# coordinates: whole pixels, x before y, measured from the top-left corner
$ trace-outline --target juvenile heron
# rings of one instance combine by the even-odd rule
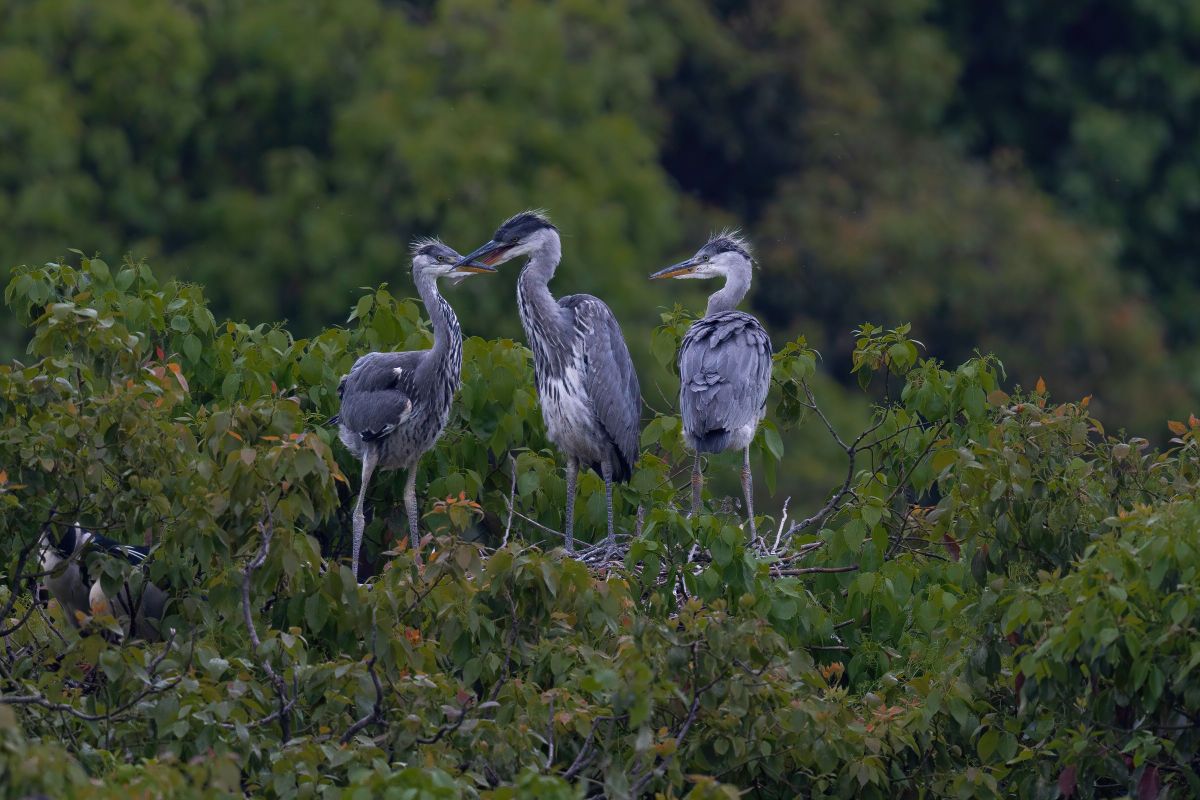
[[[702,481],[701,454],[736,449],[744,450],[742,481],[752,538],[756,533],[753,506],[753,489],[748,448],[765,413],[765,404],[771,380],[772,346],[765,330],[755,317],[734,309],[751,286],[752,258],[748,243],[735,232],[715,235],[692,258],[654,273],[650,279],[725,277],[725,286],[710,296],[705,315],[691,326],[683,339],[679,356],[680,380],[680,406],[686,443],[695,453],[692,481],[692,516],[699,513]]]
[[[374,470],[407,469],[404,497],[413,552],[419,548],[417,505],[415,491],[416,467],[422,455],[433,447],[446,425],[454,396],[461,382],[462,332],[455,313],[437,289],[437,279],[448,276],[457,282],[475,274],[496,272],[493,267],[460,258],[457,252],[436,239],[419,239],[411,247],[414,283],[431,319],[434,336],[433,349],[407,352],[373,352],[360,357],[339,383],[340,412],[329,422],[338,424],[340,440],[362,464],[362,483],[353,514],[352,571],[357,581],[361,544],[365,525],[364,500]]]
[[[558,230],[541,211],[523,211],[503,223],[490,240],[466,257],[492,265],[522,256],[529,257],[519,276],[517,296],[520,318],[534,356],[535,379],[548,436],[567,457],[566,475],[567,491],[565,542],[567,552],[574,553],[574,505],[579,465],[590,467],[603,477],[606,489],[607,525],[606,549],[610,553],[615,543],[612,496],[613,481],[628,481],[637,456],[641,403],[639,383],[623,335],[609,307],[593,295],[575,294],[556,300],[547,288],[561,259],[561,244]]]
[[[84,557],[87,547],[95,548],[122,559],[135,566],[140,566],[148,556],[148,549],[124,544],[84,529],[78,523],[66,530],[57,543],[52,542],[48,535],[42,534],[40,556],[44,586],[58,603],[69,623],[78,628],[83,617],[100,613],[109,614],[117,618],[126,632],[149,641],[158,641],[161,637],[157,622],[162,619],[167,597],[159,587],[148,581],[143,582],[141,591],[134,591],[127,582],[117,594],[115,604],[104,591],[98,576],[93,582],[88,574]]]

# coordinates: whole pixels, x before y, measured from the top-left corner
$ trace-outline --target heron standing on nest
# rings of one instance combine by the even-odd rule
[[[568,553],[574,553],[574,505],[579,465],[592,468],[603,477],[606,490],[607,532],[605,552],[611,554],[615,545],[612,493],[613,481],[628,481],[637,457],[641,404],[639,383],[623,335],[610,308],[596,297],[580,293],[556,299],[547,288],[561,259],[561,243],[558,230],[541,211],[525,211],[502,223],[490,240],[459,262],[475,259],[492,266],[523,255],[529,257],[519,276],[517,297],[520,318],[533,353],[536,385],[549,439],[567,456],[566,476],[565,545]]]
[[[436,239],[421,239],[411,245],[414,283],[431,319],[435,342],[430,350],[400,352],[373,352],[360,357],[339,383],[340,412],[329,422],[338,425],[340,440],[362,464],[362,483],[353,514],[352,571],[357,581],[362,538],[365,526],[364,503],[372,475],[378,469],[407,469],[404,497],[413,552],[419,551],[418,512],[415,490],[416,468],[421,456],[431,449],[445,428],[455,393],[461,383],[462,333],[457,317],[436,286],[439,278],[449,277],[456,283],[475,274],[496,272],[493,267],[460,258],[457,252]]]
[[[749,244],[734,231],[716,235],[687,260],[654,273],[650,279],[680,278],[684,279],[725,278],[725,286],[710,296],[705,315],[691,326],[683,339],[679,355],[680,381],[680,404],[685,440],[695,454],[692,478],[692,516],[699,514],[702,488],[701,454],[740,448],[744,452],[742,482],[751,535],[756,536],[753,506],[753,487],[748,448],[765,413],[765,405],[771,379],[772,347],[766,331],[755,317],[735,309],[750,287],[753,262]]]

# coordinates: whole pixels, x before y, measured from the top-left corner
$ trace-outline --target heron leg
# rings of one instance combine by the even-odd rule
[[[570,457],[567,462],[566,469],[566,490],[567,496],[565,514],[565,548],[568,554],[574,554],[575,550],[574,545],[573,527],[574,523],[574,510],[576,491],[578,467],[577,459]]]
[[[701,469],[701,457],[698,450],[695,454],[694,466],[691,478],[692,496],[692,506],[690,516],[694,518],[698,517],[701,507],[702,474]]]
[[[744,462],[742,470],[742,481],[746,504],[746,508],[748,515],[751,539],[753,539],[757,537],[754,515],[753,498],[753,487],[750,463],[750,449],[748,445],[744,451]]]
[[[408,469],[404,491],[404,498],[409,525],[410,541],[414,553],[419,559],[419,550],[420,540],[418,526],[418,509],[415,490],[416,470],[416,463]]]
[[[606,499],[607,520],[606,559],[611,557],[615,547],[614,515],[613,510],[613,470],[610,462],[606,458],[602,463],[602,475],[605,483]]]
[[[352,563],[352,574],[357,582],[361,546],[365,525],[364,507],[365,497],[372,474],[376,467],[379,455],[373,446],[368,446],[364,451],[362,466],[362,480],[359,494],[353,514]]]

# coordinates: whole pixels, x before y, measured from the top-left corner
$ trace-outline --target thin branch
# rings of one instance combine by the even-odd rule
[[[18,621],[11,626],[7,628],[0,629],[0,635],[5,637],[22,628],[32,614],[34,609],[38,607],[38,602],[35,597]]]
[[[815,397],[807,381],[803,381],[802,385],[809,402],[805,405],[816,413],[832,436],[848,457],[847,473],[841,487],[832,493],[825,505],[818,511],[806,519],[792,524],[783,536],[788,537],[800,531],[821,523],[840,506],[841,502],[851,491],[856,465],[856,457],[861,444],[865,438],[876,431],[885,422],[882,416],[872,425],[857,436],[851,444],[847,445],[817,404]]]
[[[373,682],[376,694],[376,699],[371,711],[358,720],[340,737],[340,744],[346,744],[357,734],[371,724],[383,724],[385,717],[383,708],[384,696],[382,685],[375,669],[376,657],[373,653],[367,662],[367,669]]]
[[[924,448],[920,455],[910,463],[900,478],[895,487],[885,502],[885,505],[890,503],[905,486],[910,478],[912,473],[921,462],[928,456],[932,449],[939,439],[941,434],[949,423],[948,421],[943,421],[931,436],[929,444]]]
[[[634,796],[639,796],[652,779],[661,775],[684,742],[697,716],[704,694],[721,680],[720,674],[702,687],[698,685],[699,671],[699,644],[694,642],[691,647],[692,653],[692,680],[693,688],[691,704],[683,723],[674,736],[676,747],[674,752],[664,757],[656,757],[656,763],[632,783],[630,793]]]
[[[510,505],[510,511],[517,517],[533,525],[544,532],[552,534],[560,538],[565,539],[565,535],[561,532],[548,527],[537,521],[521,513],[516,511]]]
[[[596,727],[603,718],[599,717],[592,721],[594,722],[580,750],[571,764],[563,775],[564,779],[569,781],[574,779],[590,762],[593,756],[592,752]]]
[[[842,573],[855,571],[859,569],[858,563],[839,567],[830,567],[818,566],[780,570],[773,574],[781,576],[795,576],[807,574],[819,574]]]
[[[153,659],[147,671],[147,685],[128,701],[98,714],[91,714],[80,711],[70,704],[53,702],[40,693],[25,695],[0,696],[0,705],[32,705],[53,711],[64,712],[84,721],[95,722],[103,720],[108,722],[128,712],[148,697],[159,694],[175,687],[184,677],[191,663],[194,652],[194,642],[192,643],[187,660],[176,677],[161,683],[156,682],[157,673],[170,650],[175,638],[173,631],[160,654]]]
[[[258,655],[262,645],[253,621],[250,606],[250,591],[253,572],[265,563],[273,533],[273,518],[270,507],[263,497],[267,520],[259,522],[262,538],[258,553],[246,566],[243,571],[242,600],[244,622],[249,634],[254,655]],[[285,681],[274,669],[268,660],[264,659],[261,664],[275,688],[280,704],[278,716],[280,723],[282,740],[287,741],[291,739],[291,707]]]
[[[295,697],[288,701],[286,707],[278,708],[262,718],[245,723],[244,726],[248,729],[254,728],[269,724],[273,722],[280,717],[281,713],[289,713],[294,707],[297,701]],[[225,729],[233,730],[238,727],[238,723],[226,722],[219,722],[218,725]]]
[[[52,522],[57,506],[51,508],[38,536],[30,541],[21,549],[11,585],[11,592],[4,606],[0,611],[0,619],[7,619],[15,605],[23,578],[30,583],[48,573],[34,574],[27,576],[23,576],[24,569],[29,556],[40,543]],[[28,620],[28,613],[16,626],[9,629],[0,635],[8,635],[21,627]]]
[[[512,475],[511,481],[510,494],[508,498],[508,516],[500,548],[504,547],[508,544],[515,506],[515,494],[517,486],[517,467],[516,462],[510,452],[509,457]]]
[[[427,745],[434,744],[449,734],[456,732],[467,720],[470,704],[469,700],[460,705],[457,719],[452,723],[441,725],[435,733],[428,737],[417,737],[416,743]]]
[[[545,768],[549,770],[554,762],[555,750],[554,727],[554,705],[555,699],[552,695],[549,702],[547,731],[548,751]]]

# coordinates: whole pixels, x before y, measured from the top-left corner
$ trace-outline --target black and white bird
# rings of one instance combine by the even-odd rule
[[[698,514],[701,503],[701,454],[736,449],[744,450],[742,478],[751,535],[756,536],[753,506],[753,488],[748,448],[765,413],[765,405],[771,379],[772,347],[766,331],[755,317],[735,309],[750,288],[753,261],[749,244],[735,232],[726,232],[713,236],[693,257],[652,274],[650,279],[725,277],[725,286],[710,296],[705,315],[691,326],[683,339],[679,355],[680,380],[680,404],[685,440],[695,454],[692,481],[692,515]]]
[[[95,614],[107,614],[117,618],[126,634],[151,641],[161,640],[159,622],[163,617],[167,596],[160,588],[147,580],[136,591],[126,582],[118,592],[115,601],[106,594],[98,576],[93,579],[88,573],[85,556],[88,549],[92,548],[122,559],[135,566],[141,566],[148,556],[149,548],[124,544],[85,529],[77,523],[67,529],[56,543],[46,534],[41,535],[40,556],[44,587],[58,603],[66,619],[77,629],[83,620]]]
[[[436,239],[419,239],[411,246],[414,283],[430,317],[435,341],[430,350],[399,352],[373,352],[360,357],[339,383],[340,410],[330,423],[338,425],[340,440],[362,464],[362,483],[353,514],[352,571],[357,581],[361,544],[365,526],[364,501],[374,470],[407,469],[404,497],[413,552],[419,549],[418,512],[415,491],[416,467],[422,455],[433,447],[446,425],[455,393],[461,383],[462,333],[455,313],[438,291],[437,280],[446,276],[457,282],[475,274],[496,272],[493,267],[471,261]]]
[[[623,335],[610,308],[596,297],[580,293],[555,300],[548,287],[562,256],[559,232],[542,211],[526,211],[513,216],[497,229],[491,240],[466,257],[492,266],[523,255],[529,257],[519,276],[517,296],[520,319],[533,353],[536,385],[549,439],[566,455],[567,503],[565,517],[565,543],[568,553],[574,553],[574,504],[579,466],[590,467],[603,477],[606,486],[607,524],[606,553],[611,553],[615,543],[612,495],[612,482],[629,480],[637,457],[641,406],[639,383]]]

